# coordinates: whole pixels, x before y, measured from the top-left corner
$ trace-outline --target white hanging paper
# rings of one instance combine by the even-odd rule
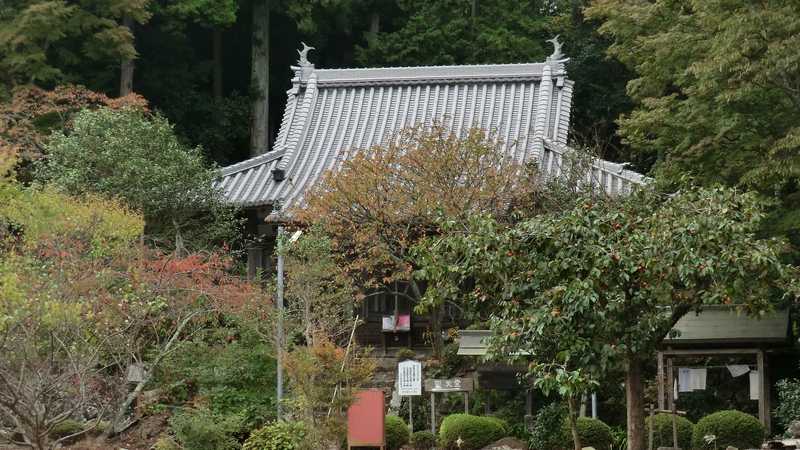
[[[690,384],[691,390],[706,390],[707,368],[698,368],[696,369],[690,369]]]
[[[749,372],[750,396],[750,400],[760,400],[759,392],[760,392],[759,386],[760,376],[759,371],[755,370]]]
[[[751,368],[747,365],[728,365],[727,368],[730,372],[731,376],[735,378],[743,375],[749,372]]]
[[[687,368],[678,368],[678,392],[692,392],[691,383],[691,369]]]

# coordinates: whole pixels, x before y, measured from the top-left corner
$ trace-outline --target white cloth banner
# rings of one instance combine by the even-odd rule
[[[747,365],[728,365],[727,368],[730,372],[731,376],[735,378],[743,375],[749,372],[751,368]]]
[[[759,400],[760,398],[759,393],[760,391],[759,386],[760,382],[759,372],[755,370],[749,372],[750,396],[750,400]]]
[[[692,392],[691,383],[691,369],[687,368],[678,368],[678,392]]]
[[[706,390],[707,369],[703,368],[699,368],[697,369],[690,369],[690,384],[691,390]]]

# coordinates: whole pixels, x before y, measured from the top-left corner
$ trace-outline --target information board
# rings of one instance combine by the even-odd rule
[[[398,392],[400,396],[418,396],[422,395],[422,369],[420,361],[406,360],[398,364]]]

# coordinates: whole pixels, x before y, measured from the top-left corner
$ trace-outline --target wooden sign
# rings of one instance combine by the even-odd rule
[[[472,392],[474,388],[473,378],[454,378],[452,379],[429,379],[425,380],[425,390],[432,393],[449,392]]]
[[[422,395],[422,370],[421,363],[417,361],[408,360],[398,363],[398,394],[401,396],[418,396]]]
[[[383,391],[375,389],[357,392],[355,395],[355,400],[348,410],[348,447],[376,447],[385,448],[385,443],[384,427],[385,425],[385,400]]]

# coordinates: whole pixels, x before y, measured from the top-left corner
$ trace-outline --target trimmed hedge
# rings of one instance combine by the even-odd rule
[[[436,435],[429,431],[420,431],[414,432],[411,436],[410,443],[412,447],[416,450],[432,450],[436,447],[437,443]]]
[[[387,415],[385,418],[385,430],[386,446],[387,450],[399,450],[401,447],[409,442],[410,434],[409,428],[404,421],[400,417],[393,415]]]
[[[278,421],[265,426],[253,433],[244,443],[242,450],[299,450],[307,434],[307,430],[305,424],[301,422],[290,422]]]
[[[716,435],[716,448],[724,448],[731,446],[742,449],[760,448],[766,433],[765,427],[754,416],[735,410],[726,410],[717,412],[704,417],[698,421],[694,428],[692,443],[694,449],[714,448],[714,444],[707,444],[704,437],[708,435]]]
[[[653,448],[664,447],[673,447],[672,418],[672,414],[656,414],[653,418]],[[694,426],[692,422],[684,417],[676,416],[678,444],[681,449],[687,450],[691,449]],[[650,427],[650,416],[645,419],[645,435],[649,437]]]
[[[598,450],[610,450],[613,441],[610,427],[601,420],[587,417],[579,417],[577,420],[577,430],[583,447],[592,447]],[[562,441],[565,449],[573,449],[573,441],[568,418],[563,421],[561,431]]]
[[[444,418],[440,427],[439,434],[440,444],[444,450],[477,450],[504,437],[508,431],[508,426],[503,420],[492,417],[485,417],[462,414],[453,414]],[[456,443],[459,438],[463,441],[460,449]]]

